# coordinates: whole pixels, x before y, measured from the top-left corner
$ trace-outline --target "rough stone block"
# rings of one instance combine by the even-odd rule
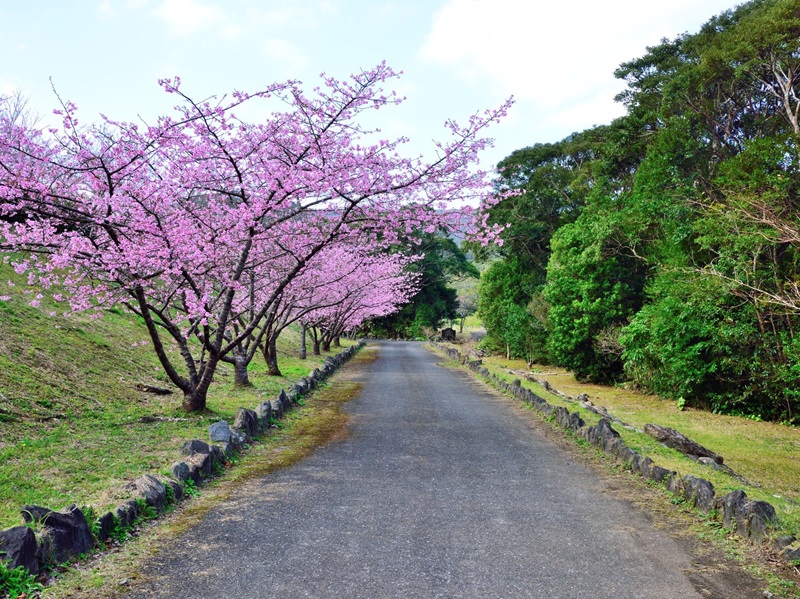
[[[236,447],[231,443],[225,443],[220,446],[221,450],[226,459],[232,458],[236,455],[238,451]]]
[[[665,484],[666,489],[671,493],[677,497],[682,497],[684,488],[682,478],[675,473],[669,476]]]
[[[788,547],[798,539],[792,534],[777,537],[773,542],[773,548],[777,551],[781,552]]]
[[[272,411],[272,419],[281,419],[284,413],[283,407],[281,403],[278,399],[273,399],[275,400],[270,400]]]
[[[767,502],[763,501],[754,501],[749,500],[740,502],[737,506],[737,512],[736,516],[737,524],[737,533],[753,541],[759,541],[765,537],[769,528],[778,523],[777,515],[773,506]]]
[[[269,421],[272,416],[272,404],[267,401],[262,401],[256,408],[256,415],[258,418],[258,424],[259,430],[264,431],[269,428]]]
[[[632,466],[632,470],[644,478],[648,479],[653,465],[653,462],[651,458],[642,456],[637,454],[637,455],[633,462]]]
[[[800,548],[786,548],[781,555],[785,561],[800,561]]]
[[[624,453],[624,459],[623,463],[627,465],[632,468],[634,462],[637,458],[641,459],[640,454],[631,448],[627,447]],[[620,457],[623,457],[623,454],[621,450]]]
[[[166,498],[166,490],[163,483],[153,476],[149,474],[144,474],[129,484],[135,496],[141,497],[147,505],[156,508],[159,512],[164,510]]]
[[[213,460],[210,453],[196,453],[188,457],[186,461],[190,471],[190,478],[197,483],[201,480],[210,476],[213,471]]]
[[[136,500],[131,499],[117,506],[114,511],[115,517],[119,520],[120,524],[124,529],[132,525],[138,517],[138,505]]]
[[[35,535],[32,529],[27,526],[17,526],[12,528],[0,531],[0,560],[7,561],[10,569],[14,569],[20,566],[24,567],[32,574],[37,574],[39,571],[39,562],[37,558],[37,543]]]
[[[108,512],[99,518],[98,517],[97,536],[97,540],[101,542],[106,542],[110,537],[114,529],[115,521],[113,512]]]
[[[689,475],[682,478],[684,489],[683,496],[689,504],[706,513],[711,512],[714,507],[714,498],[715,492],[713,486],[709,481]]]
[[[561,406],[557,406],[553,412],[554,420],[560,427],[565,428],[569,428],[569,417],[570,413],[565,407]]]
[[[210,452],[212,463],[212,469],[216,469],[224,466],[227,462],[227,458],[223,450],[220,446],[215,445],[211,447],[211,452]]]
[[[241,407],[238,409],[234,420],[233,427],[237,428],[245,432],[250,438],[257,436],[259,432],[258,418],[256,412],[246,408]]]
[[[48,539],[48,552],[55,563],[62,563],[74,557],[88,553],[91,549],[93,544],[90,528],[83,513],[74,503],[63,512],[58,512],[38,506],[24,506],[21,511],[24,520],[29,523],[34,523],[40,526],[43,533]]]
[[[179,482],[175,480],[171,479],[165,477],[161,480],[165,487],[171,489],[172,499],[174,503],[181,501],[184,495],[184,486]]]
[[[754,513],[749,516],[747,523],[747,539],[753,542],[758,542],[764,539],[768,532],[769,524],[757,514]]]
[[[657,465],[653,465],[650,471],[649,479],[657,483],[662,483],[666,481],[669,477],[675,473]]]
[[[587,431],[587,441],[594,445],[605,447],[607,441],[614,437],[619,437],[619,433],[613,429],[609,420],[603,417],[594,427],[590,427]]]
[[[190,476],[190,467],[183,461],[179,461],[171,465],[170,471],[171,475],[177,480],[181,482],[187,480]]]
[[[618,456],[620,451],[624,446],[621,437],[611,437],[606,439],[604,446],[604,451],[607,455],[612,456]]]
[[[741,490],[735,490],[723,496],[715,498],[713,506],[722,516],[724,527],[736,531],[737,527],[737,515],[739,510],[739,506],[745,501],[747,496],[745,492]]]
[[[208,443],[200,440],[191,440],[184,443],[180,450],[182,455],[190,455],[193,453],[208,453],[210,450]]]
[[[242,448],[249,443],[251,439],[248,434],[244,431],[240,429],[236,428],[231,428],[231,437],[230,442],[238,449]]]
[[[569,421],[568,428],[573,431],[576,432],[585,426],[585,422],[583,420],[577,412],[574,412],[569,415]]]
[[[218,442],[225,443],[230,441],[232,434],[230,425],[224,420],[220,420],[209,426],[209,439],[213,442]],[[197,451],[197,453],[210,453],[210,445],[203,451]]]

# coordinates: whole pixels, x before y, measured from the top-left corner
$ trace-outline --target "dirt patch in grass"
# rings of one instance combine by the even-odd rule
[[[305,405],[289,413],[279,426],[254,445],[218,478],[202,488],[200,495],[181,504],[171,513],[157,521],[144,525],[135,537],[126,543],[95,554],[88,561],[76,565],[62,574],[57,582],[48,589],[46,596],[54,598],[90,598],[103,599],[122,596],[137,582],[142,564],[172,540],[200,522],[210,510],[231,498],[240,486],[253,479],[267,476],[276,469],[287,467],[306,457],[323,445],[345,439],[348,434],[348,417],[342,407],[360,392],[362,386],[358,381],[359,365],[376,359],[375,349],[366,348],[357,354],[342,371],[336,374],[322,387],[306,400]]]

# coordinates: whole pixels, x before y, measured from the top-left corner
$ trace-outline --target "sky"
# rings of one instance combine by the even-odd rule
[[[625,85],[612,75],[618,64],[643,55],[648,47],[685,32],[695,33],[709,18],[735,6],[735,0],[395,0],[0,0],[0,95],[19,91],[28,98],[29,108],[47,122],[60,97],[76,104],[83,124],[98,121],[102,113],[115,120],[149,120],[171,111],[176,99],[162,92],[157,83],[160,78],[181,76],[184,91],[196,100],[237,90],[256,92],[273,82],[299,78],[310,92],[323,72],[341,79],[384,61],[404,75],[393,87],[407,99],[402,105],[381,111],[376,122],[386,137],[408,136],[412,141],[405,150],[411,154],[433,155],[433,140],[446,140],[445,120],[465,121],[471,114],[499,106],[510,95],[517,100],[508,117],[490,131],[496,146],[484,154],[481,165],[490,167],[515,150],[538,143],[558,141],[573,132],[609,122],[625,111],[613,98]]]

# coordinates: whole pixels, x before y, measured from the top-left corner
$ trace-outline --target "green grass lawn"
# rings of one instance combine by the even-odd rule
[[[21,524],[20,507],[29,503],[58,510],[72,503],[104,509],[114,502],[109,490],[146,472],[166,472],[171,464],[179,459],[178,447],[187,439],[207,439],[207,426],[221,418],[232,420],[239,407],[253,408],[323,362],[325,355],[299,360],[300,333],[289,329],[279,341],[281,377],[268,377],[263,359],[256,357],[251,367],[252,388],[234,388],[232,367],[222,364],[209,394],[207,412],[188,415],[180,410],[182,395],[166,378],[149,344],[145,329],[137,317],[115,310],[96,320],[87,315],[62,316],[63,308],[43,300],[39,308],[30,307],[27,297],[14,295],[7,301],[0,300],[0,529]],[[137,390],[137,383],[175,389],[172,395],[156,395]],[[15,279],[21,286],[22,280],[8,267],[0,264],[0,280]],[[141,423],[143,415],[170,420]]]

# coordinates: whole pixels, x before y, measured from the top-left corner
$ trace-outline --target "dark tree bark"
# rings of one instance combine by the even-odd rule
[[[283,376],[278,365],[278,360],[276,342],[276,337],[270,336],[266,341],[264,348],[264,355],[268,370],[268,374],[271,376]]]

